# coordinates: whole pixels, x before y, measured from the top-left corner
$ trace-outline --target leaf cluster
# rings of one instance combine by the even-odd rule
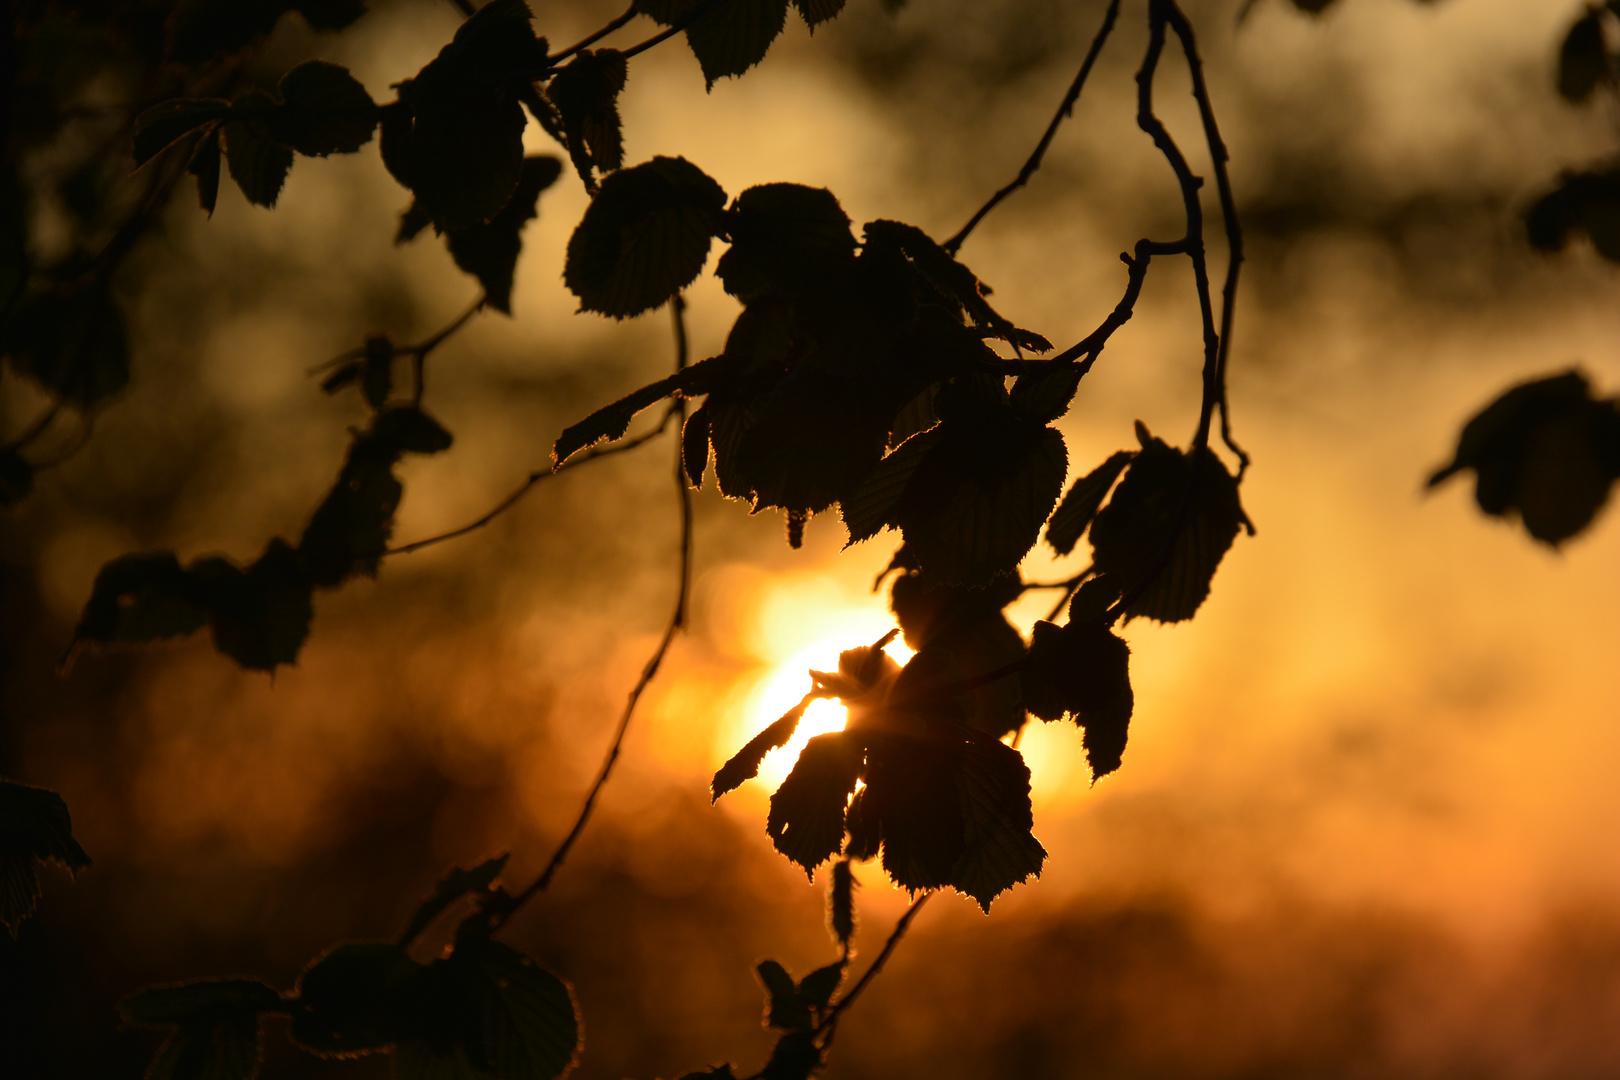
[[[400,405],[378,411],[368,429],[356,433],[336,483],[315,512],[296,547],[275,537],[258,560],[245,568],[221,556],[199,558],[183,568],[172,552],[125,555],[100,570],[74,635],[75,645],[131,645],[182,637],[210,625],[216,647],[247,669],[269,671],[294,661],[309,631],[315,587],[331,588],[356,575],[374,576],[391,534],[393,517],[404,490],[393,470],[405,453],[434,454],[449,448],[452,436],[417,407]]]

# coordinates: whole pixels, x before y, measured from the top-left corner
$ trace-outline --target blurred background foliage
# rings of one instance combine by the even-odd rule
[[[1600,399],[1620,387],[1602,186],[1615,145],[1611,58],[1590,82],[1568,75],[1572,23],[1589,18],[1610,43],[1611,15],[1544,0],[1344,0],[1311,17],[1312,4],[1190,2],[1232,158],[1250,256],[1232,369],[1232,401],[1256,461],[1243,500],[1261,533],[1235,550],[1197,624],[1130,627],[1138,715],[1127,769],[1090,788],[1078,732],[1036,728],[1025,738],[1048,873],[983,914],[960,897],[935,902],[842,1032],[835,1076],[1610,1076],[1620,1064],[1620,862],[1604,839],[1619,824],[1616,530],[1604,516],[1554,554],[1510,527],[1483,527],[1462,490],[1419,499],[1423,476],[1451,455],[1459,422],[1511,384],[1579,364]],[[137,1075],[158,1037],[119,1029],[113,1003],[140,985],[219,971],[289,984],[310,956],[334,940],[390,938],[444,868],[507,850],[525,879],[569,823],[664,615],[676,541],[666,462],[628,454],[553,481],[483,532],[385,564],[377,579],[323,594],[300,662],[270,677],[229,666],[199,637],[153,652],[95,654],[57,671],[98,567],[133,549],[254,558],[272,535],[297,535],[367,416],[356,395],[325,396],[307,370],[378,332],[420,342],[478,297],[442,244],[392,244],[408,200],[371,148],[293,167],[271,213],[224,185],[210,220],[183,193],[105,280],[125,315],[128,385],[79,390],[30,449],[33,490],[0,518],[0,774],[62,791],[93,866],[74,882],[48,872],[42,909],[0,953],[0,1059],[7,1075]],[[769,954],[797,973],[828,961],[822,896],[761,835],[766,787],[750,784],[711,809],[708,775],[784,706],[772,688],[892,624],[869,584],[891,552],[877,539],[841,555],[842,529],[812,519],[801,552],[782,546],[780,521],[721,501],[711,487],[698,498],[694,611],[569,870],[506,933],[574,986],[587,1023],[581,1077],[671,1076],[698,1062],[764,1057],[754,963]],[[657,49],[638,60],[621,97],[628,160],[687,155],[732,192],[777,179],[831,187],[855,221],[897,217],[945,236],[1016,169],[1067,83],[1105,5],[917,0],[897,10],[859,1],[813,35],[794,24],[748,79],[707,82],[689,53]],[[587,195],[561,182],[542,193],[511,292],[512,319],[485,314],[433,355],[431,402],[455,449],[405,460],[397,539],[429,535],[476,517],[544,462],[558,430],[669,368],[666,321],[581,317],[561,281],[563,249]],[[974,234],[963,253],[1009,317],[1060,342],[1086,333],[1118,297],[1119,253],[1139,236],[1175,233],[1176,192],[1132,115],[1140,25],[1123,25],[1039,176]],[[23,219],[35,264],[69,266],[113,240],[147,176],[99,152],[157,86],[161,4],[116,43],[76,31],[65,4],[59,25],[18,64],[8,116],[7,244]],[[1062,423],[1076,469],[1130,443],[1132,420],[1170,432],[1196,411],[1197,321],[1177,266],[1150,278],[1140,306]],[[312,56],[346,65],[374,96],[431,59],[462,18],[443,0],[397,0],[332,35],[317,16],[283,18],[250,63],[264,84]],[[689,293],[694,351],[715,353],[738,307],[706,276]],[[862,881],[857,949],[870,958],[906,900],[874,874]],[[0,374],[0,435],[23,433],[51,403],[13,364]],[[611,5],[535,3],[539,30],[573,41],[618,13]],[[266,1075],[382,1075],[384,1060],[322,1063],[271,1040]],[[1527,244],[1525,210],[1575,186],[1565,205],[1556,257]],[[1197,122],[1178,69],[1165,75],[1162,112],[1179,133]],[[1045,606],[1033,596],[1012,610],[1025,631]],[[531,127],[527,152],[557,152]]]

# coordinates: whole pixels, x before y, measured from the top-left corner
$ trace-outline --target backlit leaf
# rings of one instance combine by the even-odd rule
[[[356,152],[370,140],[378,122],[378,109],[365,88],[342,66],[324,61],[314,60],[298,65],[281,78],[278,89],[283,101],[267,120],[268,131],[277,141],[308,157]]]
[[[811,1008],[817,1010],[824,1010],[843,979],[846,966],[842,960],[815,970],[806,975],[799,983],[797,991],[799,1000]]]
[[[676,394],[689,397],[707,393],[712,381],[723,373],[723,358],[710,358],[686,368],[674,375],[642,388],[565,429],[554,445],[552,457],[555,465],[560,465],[575,453],[603,439],[617,439],[623,435],[636,414],[666,397]]]
[[[839,852],[842,846],[845,808],[854,789],[860,766],[860,750],[840,732],[811,737],[788,777],[772,797],[766,831],[779,851],[811,873],[819,864]]]
[[[1240,505],[1236,481],[1216,456],[1207,449],[1198,450],[1199,476],[1192,501],[1181,519],[1193,458],[1153,437],[1139,423],[1138,432],[1142,446],[1106,506],[1096,515],[1089,532],[1096,572],[1110,575],[1126,593],[1149,582],[1125,614],[1149,617],[1164,623],[1190,619],[1206,598],[1217,567],[1247,519]],[[1165,549],[1178,518],[1183,523],[1165,559]]]
[[[710,430],[706,404],[688,417],[682,431],[682,463],[689,485],[696,489],[701,489],[708,459]]]
[[[620,318],[634,316],[662,304],[695,279],[706,261],[713,237],[719,232],[726,195],[717,183],[683,158],[656,157],[652,161],[608,175],[569,242],[564,277],[568,288],[580,299],[582,309]]]
[[[848,544],[852,544],[873,537],[885,527],[896,525],[896,513],[906,488],[924,457],[939,439],[935,432],[925,431],[912,436],[886,456],[849,495],[840,501],[840,513],[849,534]]]
[[[786,745],[792,738],[809,702],[801,702],[767,727],[752,739],[717,771],[711,784],[712,798],[716,800],[722,795],[740,786],[744,781],[756,777],[762,760],[768,752]]]
[[[951,886],[976,900],[987,914],[993,897],[1030,877],[1038,877],[1047,853],[1032,834],[1033,820],[1029,789],[1030,771],[1018,751],[992,738],[971,739],[964,748],[958,782],[964,829],[964,849],[951,874]]]
[[[1086,732],[1084,742],[1094,778],[1099,778],[1119,768],[1135,699],[1129,680],[1129,649],[1125,642],[1100,623],[1072,622],[1062,628],[1044,621],[1036,623],[1028,662],[1024,672],[1025,704],[1031,713],[1050,722],[1070,715]]]
[[[1075,481],[1047,524],[1046,541],[1059,555],[1069,554],[1097,513],[1116,480],[1137,454],[1133,451],[1118,451],[1089,473]]]
[[[766,1025],[782,1030],[810,1030],[812,1023],[809,1008],[801,999],[794,981],[781,964],[773,960],[766,960],[757,965],[756,971],[768,994],[766,1017]]]

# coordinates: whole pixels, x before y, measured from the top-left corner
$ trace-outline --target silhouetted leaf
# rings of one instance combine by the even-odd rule
[[[739,195],[727,212],[727,226],[732,244],[719,260],[715,271],[728,292],[747,303],[767,294],[794,296],[823,291],[841,281],[853,269],[856,245],[848,217],[831,191],[792,183],[770,183],[749,188]]]
[[[537,216],[539,194],[554,183],[561,171],[561,163],[553,156],[537,156],[523,159],[520,183],[504,207],[489,222],[447,232],[447,247],[458,267],[477,278],[484,290],[487,304],[510,315],[513,279],[522,244],[521,233],[527,222]],[[401,237],[407,239],[407,224],[419,229],[427,217],[414,203],[401,225]]]
[[[1558,75],[1558,91],[1566,99],[1577,104],[1588,100],[1599,83],[1608,72],[1610,61],[1605,43],[1600,11],[1592,8],[1572,25],[1560,48]]]
[[[6,347],[14,370],[80,408],[89,408],[124,389],[130,374],[128,338],[123,314],[104,282],[99,281],[73,292],[52,291],[39,294],[23,305],[14,317]]]
[[[844,8],[846,0],[793,0],[793,4],[812,31],[821,23],[836,17]]]
[[[924,640],[917,653],[907,665],[904,680],[909,692],[914,692],[979,676],[1019,662],[1025,654],[1025,642],[999,609],[975,595],[991,592],[996,588],[974,589],[940,586],[933,601],[939,604],[937,626],[926,638],[908,632],[908,642]],[[957,694],[949,707],[965,725],[998,738],[1019,728],[1025,722],[1020,677],[1016,672]],[[906,605],[900,598],[904,593],[923,588],[918,577],[908,576],[896,580],[896,610]]]
[[[259,1014],[286,1011],[279,993],[261,981],[248,979],[225,979],[146,988],[123,1000],[118,1007],[125,1022],[134,1026],[175,1028],[154,1058],[145,1075],[148,1080],[249,1080],[259,1073]]]
[[[883,729],[868,735],[866,781],[860,808],[862,830],[867,833],[866,846],[872,850],[881,842],[883,867],[896,884],[910,891],[948,886],[966,844],[958,784],[963,739],[918,716],[889,715]]]
[[[847,949],[855,931],[855,921],[853,897],[855,885],[851,862],[846,858],[835,863],[829,894],[829,925],[836,940]]]
[[[1200,473],[1194,496],[1165,563],[1160,561],[1179,515],[1187,489],[1191,457],[1155,438],[1138,422],[1137,429],[1142,446],[1107,504],[1095,517],[1090,532],[1094,566],[1099,574],[1110,574],[1123,590],[1135,589],[1153,574],[1152,581],[1125,613],[1129,616],[1145,616],[1165,623],[1190,619],[1206,598],[1217,567],[1247,519],[1240,505],[1236,481],[1216,456],[1205,448],[1198,452]]]
[[[892,422],[889,440],[889,447],[898,446],[915,434],[927,430],[937,424],[939,419],[933,407],[937,389],[931,385],[906,403],[897,414]]]
[[[711,785],[713,800],[741,785],[744,781],[756,777],[762,760],[768,752],[786,745],[792,738],[809,702],[801,702],[771,724],[752,739],[717,771]]]
[[[1037,334],[1019,329],[993,309],[985,298],[990,292],[971,271],[920,229],[902,222],[881,220],[867,223],[863,228],[867,246],[884,245],[891,246],[901,251],[927,283],[943,298],[965,313],[974,325],[986,328],[998,337],[1032,351],[1047,351],[1052,347],[1049,341]],[[1035,416],[1042,421],[1056,417]]]
[[[723,0],[686,28],[687,41],[698,59],[709,88],[721,77],[740,75],[763,59],[770,45],[784,27],[788,0]],[[684,18],[705,0],[637,0],[638,10],[664,24],[671,25]]]
[[[623,319],[661,305],[697,277],[707,258],[713,237],[719,232],[726,195],[719,185],[683,158],[655,157],[652,161],[608,175],[569,242],[564,275],[566,285],[580,300],[582,309]]]
[[[431,895],[419,905],[400,937],[400,946],[408,945],[436,918],[453,903],[470,893],[487,893],[503,870],[509,858],[508,853],[487,860],[472,869],[453,868],[440,879]]]
[[[272,671],[279,665],[293,663],[307,635],[312,615],[312,584],[296,551],[279,538],[272,540],[261,558],[245,571],[222,559],[202,560],[190,569],[206,584],[216,648],[250,670]]]
[[[970,740],[964,748],[958,780],[964,830],[964,849],[951,874],[951,886],[976,900],[987,914],[993,897],[1030,877],[1038,877],[1047,854],[1032,834],[1033,820],[1030,798],[1030,772],[1018,751],[990,737]]]
[[[1549,251],[1561,249],[1567,242],[1571,232],[1578,230],[1587,233],[1600,255],[1612,262],[1620,262],[1620,168],[1605,171],[1565,174],[1558,188],[1539,199],[1526,212],[1525,219],[1531,244],[1538,249]]]
[[[701,489],[709,455],[709,414],[705,405],[699,408],[688,417],[682,431],[682,463],[689,485],[695,489]]]
[[[707,393],[715,379],[721,374],[723,358],[708,358],[656,383],[649,385],[592,414],[563,432],[554,445],[552,457],[555,465],[561,465],[573,454],[603,439],[616,439],[622,436],[637,413],[666,397],[676,394],[689,397]]]
[[[21,922],[34,912],[41,891],[37,874],[38,867],[45,862],[56,862],[73,873],[89,865],[90,859],[73,836],[69,811],[62,797],[53,791],[0,779],[0,921],[15,939]]]
[[[267,119],[267,130],[275,140],[307,156],[327,156],[332,154],[356,152],[370,140],[378,122],[378,109],[366,90],[344,67],[324,61],[314,60],[299,65],[283,75],[278,87],[282,102]]]
[[[75,641],[137,644],[186,635],[200,629],[208,621],[207,598],[199,584],[182,570],[173,552],[125,555],[101,567],[74,635]]]
[[[782,965],[773,960],[766,960],[757,965],[756,971],[768,993],[766,1025],[782,1030],[810,1030],[812,1022],[808,1006],[800,997],[794,981]]]
[[[132,1026],[150,1028],[204,1021],[221,1014],[245,1014],[251,1016],[264,1012],[280,1011],[283,1006],[281,996],[274,988],[257,979],[235,978],[231,979],[207,979],[176,984],[146,987],[123,999],[117,1007],[123,1022]]]
[[[587,190],[594,190],[596,183],[593,170],[604,173],[618,169],[623,163],[621,124],[616,98],[624,88],[627,77],[627,62],[619,51],[611,49],[578,52],[570,63],[555,74],[547,85],[547,97],[557,110],[571,160]]]
[[[1555,547],[1587,527],[1606,502],[1612,482],[1620,475],[1620,409],[1614,400],[1595,400],[1585,376],[1576,370],[1513,387],[1466,423],[1453,461],[1428,479],[1431,488],[1462,469],[1476,470],[1476,500],[1482,512],[1502,518],[1517,514],[1532,537]]]
[[[779,1038],[771,1057],[760,1075],[762,1080],[806,1080],[820,1064],[820,1052],[815,1043],[812,1033],[803,1031],[790,1031]]]
[[[1031,713],[1049,722],[1071,715],[1086,732],[1084,742],[1094,778],[1099,778],[1119,768],[1134,700],[1129,678],[1129,648],[1107,626],[1092,622],[1072,622],[1062,628],[1044,621],[1036,623],[1028,663],[1024,671],[1025,703]]]
[[[1115,453],[1093,471],[1075,481],[1047,524],[1046,541],[1060,556],[1069,554],[1097,513],[1103,501],[1124,469],[1136,456],[1136,451],[1120,451]]]
[[[158,103],[141,113],[136,119],[133,131],[133,155],[137,166],[142,165],[187,134],[205,124],[225,118],[229,112],[229,102],[219,99],[196,99],[178,98]]]
[[[32,491],[34,479],[34,471],[32,466],[17,449],[8,448],[0,451],[0,507],[13,505],[27,497]]]
[[[1031,419],[1049,423],[1058,419],[1066,413],[1077,390],[1082,373],[1077,366],[1058,365],[1046,371],[1022,375],[1015,382],[1010,394],[1011,404],[1015,411]]]
[[[938,581],[978,586],[1013,570],[1034,543],[1061,490],[1068,459],[1062,436],[1054,429],[1017,418],[1007,404],[1005,391],[994,385],[990,399],[977,398],[975,389],[957,386],[940,397],[940,440],[917,468],[895,514],[908,545],[923,570]]]
[[[843,980],[846,965],[842,960],[812,971],[801,980],[797,989],[798,999],[809,1008],[820,1011],[827,1008],[832,995]]]
[[[398,110],[383,109],[383,155],[392,174],[413,191],[440,231],[452,231],[489,221],[507,204],[522,175],[524,114],[517,96],[525,78],[537,76],[545,66],[545,45],[534,33],[529,10],[522,0],[494,0],[468,19],[434,60],[399,87],[400,100],[409,112],[409,124]]]
[[[221,148],[219,131],[215,130],[205,135],[198,144],[188,165],[188,170],[197,180],[199,206],[211,217],[216,206],[221,173]]]
[[[840,513],[849,534],[847,546],[874,536],[885,527],[895,525],[897,511],[908,484],[925,456],[939,441],[937,431],[925,431],[912,436],[886,456],[849,495],[840,501]]]
[[[422,1017],[415,1037],[402,1040],[394,1053],[395,1076],[403,1080],[431,1080],[448,1077],[494,1077],[524,1080],[551,1080],[569,1070],[575,1062],[579,1044],[578,1019],[568,986],[523,954],[497,941],[461,938],[451,956],[431,965],[437,1006],[433,1015]]]
[[[422,1002],[427,998],[429,982],[427,969],[410,958],[403,948],[389,943],[374,942],[339,945],[318,958],[299,976],[291,1033],[297,1043],[319,1054],[354,1054],[378,1051],[413,1034]]]
[[[371,335],[365,340],[363,362],[359,376],[363,398],[374,410],[383,408],[392,391],[394,350],[391,340],[385,335]]]
[[[860,751],[842,732],[811,737],[791,772],[772,797],[766,831],[779,851],[812,874],[816,866],[840,851],[844,829],[844,812],[860,768]]]
[[[1118,583],[1107,574],[1095,576],[1081,584],[1072,597],[1069,604],[1069,621],[1073,623],[1102,621],[1113,604],[1122,595]]]
[[[293,161],[293,151],[271,137],[267,121],[277,104],[267,95],[255,90],[233,106],[233,117],[224,124],[222,135],[228,170],[250,203],[266,207],[274,207]]]

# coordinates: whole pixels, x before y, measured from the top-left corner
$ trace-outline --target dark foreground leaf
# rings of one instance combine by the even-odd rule
[[[1024,673],[1025,705],[1033,715],[1050,722],[1070,715],[1085,732],[1084,745],[1095,781],[1120,766],[1135,701],[1129,679],[1129,650],[1126,643],[1100,622],[1071,622],[1062,628],[1043,620],[1035,625],[1028,661]]]
[[[37,874],[39,866],[47,862],[56,862],[73,873],[89,865],[90,859],[73,836],[69,811],[62,797],[56,792],[0,779],[0,921],[15,939],[21,922],[35,911],[41,891]]]
[[[1075,481],[1047,524],[1046,540],[1058,554],[1066,555],[1070,553],[1095,516],[1119,476],[1136,455],[1136,451],[1120,451],[1112,455],[1094,470]]]
[[[809,702],[803,700],[752,739],[717,771],[711,785],[712,799],[716,800],[722,795],[738,787],[745,781],[758,775],[759,766],[766,754],[787,744],[792,738]]]
[[[173,1029],[146,1072],[147,1080],[249,1080],[258,1074],[260,1062],[259,1018],[262,1013],[286,1011],[280,995],[266,983],[250,979],[223,979],[145,988],[121,1002],[118,1008],[126,1024],[142,1027],[169,1027]]]
[[[809,740],[792,771],[772,798],[766,831],[779,851],[811,874],[818,865],[841,851],[846,806],[855,787],[861,764],[860,748],[844,732],[819,735]]]
[[[723,357],[704,360],[658,382],[649,385],[597,411],[564,431],[553,446],[553,465],[560,465],[575,453],[603,439],[616,439],[623,436],[635,414],[667,397],[677,394],[688,397],[706,394],[723,369]]]

